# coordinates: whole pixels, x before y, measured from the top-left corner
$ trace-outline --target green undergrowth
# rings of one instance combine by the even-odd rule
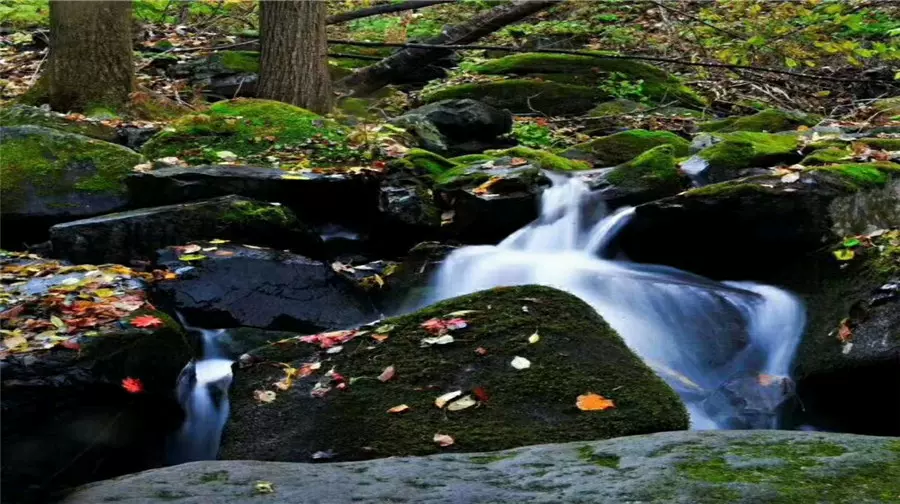
[[[261,348],[251,353],[263,361],[292,363],[296,367],[305,362],[324,360],[320,373],[296,381],[289,391],[277,391],[276,401],[262,405],[253,400],[254,389],[273,389],[271,384],[284,375],[283,369],[264,363],[237,373],[232,399],[233,406],[221,457],[272,460],[307,460],[313,451],[332,449],[340,460],[401,455],[421,455],[442,452],[494,451],[531,444],[601,439],[648,432],[684,429],[689,425],[686,413],[676,394],[636,357],[592,308],[571,295],[547,287],[527,286],[494,289],[445,301],[408,315],[386,320],[388,338],[380,345],[365,335],[345,344],[341,353],[327,354],[309,343],[288,343]],[[452,332],[453,343],[423,347],[421,340],[430,335],[419,326],[430,318],[464,317],[468,327]],[[481,404],[459,411],[436,408],[435,397],[454,390],[482,396]],[[322,398],[310,398],[311,385],[332,367],[350,382],[348,390],[333,390]],[[601,411],[581,411],[575,406],[577,396],[591,391],[612,399],[617,407]],[[435,433],[450,434],[456,441],[451,447],[441,448],[432,439]],[[530,360],[530,368],[518,370],[509,364],[516,355]],[[388,366],[394,366],[396,376],[385,383],[376,378]],[[392,415],[385,411],[405,403],[410,410]],[[535,344],[527,341],[536,331],[541,339]]]
[[[226,151],[251,161],[259,161],[270,155],[302,153],[314,165],[325,165],[358,159],[361,153],[347,145],[347,130],[333,121],[301,108],[275,101],[256,99],[233,99],[212,104],[207,112],[182,117],[152,138],[143,148],[144,154],[149,158],[176,156],[192,164],[213,163],[222,160],[217,152]]]

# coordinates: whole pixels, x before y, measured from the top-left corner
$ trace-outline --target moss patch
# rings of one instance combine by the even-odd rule
[[[448,99],[457,99],[468,98],[481,101],[498,108],[506,108],[515,113],[532,113],[536,110],[549,115],[559,115],[581,113],[591,109],[596,101],[604,96],[597,88],[526,79],[510,79],[489,82],[460,84],[424,93],[422,99],[427,103]]]
[[[686,179],[677,168],[674,153],[674,148],[670,145],[666,144],[651,149],[632,160],[615,168],[606,178],[609,182],[625,189],[638,190],[647,190],[662,193],[673,194],[682,190],[685,186]]]
[[[438,176],[460,165],[456,162],[443,157],[439,155],[423,149],[410,149],[404,157],[403,160],[406,167],[418,170],[434,176]]]
[[[451,158],[449,160],[460,165],[469,165],[488,162],[496,159],[495,157],[487,154],[470,154]]]
[[[814,168],[814,170],[838,175],[842,179],[847,182],[853,187],[857,188],[861,188],[882,186],[888,181],[889,177],[900,175],[900,164],[885,162],[879,162],[877,163],[853,163],[833,165]]]
[[[821,121],[821,116],[775,109],[768,109],[746,117],[733,117],[704,123],[698,126],[701,131],[712,132],[735,132],[739,131],[760,132],[776,132],[794,130],[801,126],[811,127]]]
[[[486,151],[486,154],[501,157],[505,156],[526,159],[533,165],[541,169],[557,171],[574,171],[590,169],[591,167],[587,162],[567,159],[549,152],[520,146],[502,150],[494,150]]]
[[[717,182],[735,177],[734,171],[752,167],[767,168],[779,163],[792,163],[800,159],[798,137],[791,135],[778,135],[766,133],[748,132],[736,132],[722,135],[722,141],[702,151],[698,155],[709,163],[709,175],[711,180]]]
[[[4,212],[15,212],[31,198],[62,196],[76,193],[122,195],[127,191],[122,181],[142,159],[140,155],[124,147],[79,135],[33,126],[23,126],[3,129],[0,145],[0,192],[2,196]]]
[[[851,154],[846,148],[836,147],[827,147],[829,148],[817,149],[815,150],[801,160],[800,164],[807,166],[834,164],[850,158]]]
[[[625,99],[617,99],[601,103],[587,113],[592,117],[603,117],[637,113],[647,109],[647,106],[638,102]]]
[[[241,225],[251,224],[258,225],[269,225],[276,228],[279,226],[289,226],[295,223],[296,219],[294,216],[289,214],[285,207],[253,201],[243,200],[245,201],[235,201],[231,203],[230,209],[224,212],[221,217],[222,221],[227,223]]]
[[[872,149],[891,151],[900,151],[900,138],[894,138],[890,139],[886,138],[865,138],[858,140],[858,142],[866,145]]]
[[[151,158],[176,156],[194,164],[213,163],[221,160],[216,153],[220,151],[229,151],[241,158],[261,162],[265,156],[281,152],[308,151],[308,158],[316,165],[325,165],[359,158],[360,153],[346,145],[347,130],[336,123],[304,109],[275,101],[255,99],[236,99],[215,103],[206,113],[189,115],[176,120],[172,125],[154,136],[143,148],[144,154]]]
[[[25,105],[14,105],[7,108],[0,109],[0,124],[4,127],[28,125],[45,127],[82,135],[106,141],[115,141],[118,136],[115,128],[91,121],[79,121],[67,120],[64,115]]]
[[[578,449],[578,458],[582,460],[598,466],[610,468],[614,469],[618,469],[620,457],[616,455],[600,453],[596,453],[592,447],[588,446],[584,446]]]
[[[673,156],[682,157],[688,155],[690,143],[686,140],[673,133],[662,131],[652,131],[637,129],[622,132],[592,140],[575,146],[565,152],[566,157],[579,157],[586,154],[595,161],[595,166],[600,167],[616,166],[628,162],[648,150],[661,145],[669,145],[673,147]]]
[[[237,372],[231,416],[220,455],[224,458],[268,460],[306,460],[314,451],[332,449],[340,459],[350,459],[460,451],[495,451],[529,444],[600,439],[640,433],[688,428],[687,413],[677,396],[626,345],[591,307],[567,293],[544,287],[528,286],[493,289],[435,304],[416,313],[384,321],[393,327],[381,345],[365,335],[344,344],[343,352],[331,355],[311,344],[294,341],[259,349],[251,353],[266,362],[289,362],[297,368],[304,362],[323,360],[321,371],[309,377],[296,379],[289,391],[278,391],[275,402],[260,405],[253,398],[254,389],[276,390],[271,384],[284,376],[283,368],[265,363]],[[464,310],[467,328],[453,332],[454,343],[423,347],[421,340],[430,335],[419,326],[426,321]],[[481,406],[457,411],[441,410],[434,405],[435,397],[454,390],[473,395],[480,386],[487,398]],[[332,367],[350,382],[348,390],[332,390],[320,398],[309,397],[314,383]],[[577,410],[576,396],[592,390],[614,400],[617,408],[595,413]],[[450,434],[456,441],[452,447],[440,448],[432,439],[435,433]],[[515,355],[529,359],[532,367],[518,371],[509,364]],[[391,364],[397,375],[385,383],[375,378]],[[396,405],[407,404],[410,410],[399,415],[385,412]],[[541,342],[530,345],[526,339],[538,329]],[[487,350],[484,356],[474,351],[479,346]]]
[[[595,58],[586,56],[536,53],[521,53],[487,61],[474,67],[473,72],[481,74],[504,75],[525,75],[538,74],[543,76],[557,74],[570,79],[574,76],[588,76],[595,87],[614,73],[620,74],[633,81],[643,81],[643,94],[654,101],[671,100],[678,100],[684,104],[692,106],[702,106],[705,102],[695,92],[683,84],[680,80],[661,69],[644,63],[630,60]],[[597,52],[599,57],[605,54]]]

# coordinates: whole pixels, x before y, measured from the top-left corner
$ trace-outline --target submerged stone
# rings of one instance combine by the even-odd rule
[[[495,450],[540,443],[594,439],[687,428],[687,414],[676,394],[627,348],[623,341],[588,305],[567,293],[544,287],[530,286],[494,289],[441,302],[414,313],[378,323],[386,337],[380,342],[370,336],[380,331],[373,326],[346,343],[338,353],[296,339],[256,349],[246,361],[257,363],[236,371],[231,414],[220,453],[221,458],[291,461],[308,461],[316,451],[333,451],[335,461],[455,451]],[[449,331],[452,340],[445,344],[425,345],[421,340],[435,335],[420,327],[424,321],[462,317],[466,326]],[[271,384],[284,378],[284,370],[266,363],[285,362],[300,370],[304,363],[321,362],[320,369],[305,377],[297,376],[286,390]],[[458,390],[477,399],[480,405],[457,410],[435,406],[435,397]],[[599,411],[580,411],[575,405],[577,397],[591,391],[613,400],[615,408]],[[276,400],[264,405],[253,398],[256,390],[274,390]],[[433,439],[436,433],[449,434],[455,441],[450,449],[442,449]],[[517,356],[531,361],[529,369],[517,369],[509,364]],[[393,366],[396,375],[386,380],[377,379],[387,366]],[[410,411],[389,414],[387,410],[403,403]],[[531,344],[527,338],[538,331],[541,341]]]

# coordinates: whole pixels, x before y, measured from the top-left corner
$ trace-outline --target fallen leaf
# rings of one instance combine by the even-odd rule
[[[455,318],[456,317],[461,317],[472,313],[476,313],[479,311],[477,310],[461,310],[453,312],[452,312],[444,316],[446,318],[451,317]]]
[[[282,175],[281,174],[281,179],[286,180],[307,180],[310,178],[306,176],[301,174],[291,173],[286,173]]]
[[[58,329],[63,330],[61,329],[66,329],[66,323],[62,321],[59,317],[53,316],[51,316],[50,319],[51,323]]]
[[[586,393],[577,397],[576,406],[583,411],[600,411],[616,407],[613,401],[597,394],[590,392]]]
[[[849,326],[849,319],[845,318],[840,323],[838,334],[838,339],[843,343],[848,343],[852,339],[853,335],[851,328]]]
[[[214,239],[207,242],[210,244],[216,245],[225,244],[230,242],[230,240],[218,239]]]
[[[387,333],[392,331],[395,327],[395,325],[389,324],[384,324],[374,329],[374,332],[381,334]]]
[[[450,411],[457,411],[465,409],[473,406],[477,404],[477,402],[471,395],[467,395],[457,400],[452,402],[448,405],[446,409]]]
[[[162,326],[163,324],[162,320],[156,317],[147,315],[144,315],[133,318],[130,322],[132,326],[140,328],[157,328]]]
[[[449,335],[444,335],[438,337],[422,338],[420,346],[423,347],[429,347],[433,345],[443,345],[455,342],[453,336]]]
[[[479,195],[488,194],[493,186],[499,182],[503,180],[502,177],[491,177],[490,179],[472,190],[472,194]]]
[[[513,157],[510,161],[510,165],[511,167],[515,167],[524,165],[528,164],[528,160],[523,158]]]
[[[388,335],[382,334],[374,334],[370,337],[380,343],[388,339],[389,337]]]
[[[343,346],[338,345],[327,349],[326,352],[328,354],[335,354],[339,353],[343,350]]]
[[[219,257],[229,257],[234,256],[235,253],[233,251],[223,250],[217,250],[214,255],[218,256]]]
[[[144,388],[142,381],[139,379],[130,377],[126,377],[126,378],[122,380],[121,385],[123,389],[130,393],[134,394],[143,392]]]
[[[451,436],[444,434],[434,434],[433,441],[437,443],[442,447],[445,447],[453,445],[455,441]]]
[[[483,356],[488,354],[488,350],[482,347],[479,347],[475,349],[475,353]]]
[[[395,370],[394,366],[387,366],[377,378],[382,382],[386,382],[393,378],[395,374]]]
[[[80,345],[75,338],[70,338],[60,343],[60,346],[71,350],[80,351],[81,349]]]
[[[115,295],[115,291],[111,289],[98,289],[92,292],[92,294],[97,297],[104,298],[106,298],[111,297]]]
[[[855,256],[854,250],[844,249],[839,249],[832,252],[835,258],[840,261],[847,261],[852,260]]]
[[[226,151],[225,150],[221,151],[216,151],[216,156],[221,159],[227,161],[232,161],[236,160],[238,156],[234,153],[230,151]]]
[[[483,402],[487,402],[489,398],[489,395],[484,387],[478,386],[473,389],[472,392],[479,401]]]
[[[177,258],[181,261],[187,262],[203,260],[207,258],[207,256],[200,254],[187,254],[185,255],[181,255]]]
[[[842,245],[846,248],[851,248],[856,247],[860,245],[860,243],[859,239],[855,238],[849,238],[844,241]]]
[[[790,183],[797,182],[800,178],[800,177],[799,173],[788,173],[790,174],[783,175],[780,180],[784,183]]]
[[[193,254],[197,252],[201,251],[201,246],[197,244],[191,244],[178,248],[181,254]]]
[[[528,340],[527,340],[529,344],[534,344],[540,341],[540,337],[537,331],[536,332],[529,336]]]
[[[447,393],[440,396],[435,399],[434,403],[437,407],[442,409],[448,402],[462,395],[462,391],[460,390]]]
[[[400,404],[402,405],[395,406],[387,410],[387,413],[393,414],[406,412],[410,409],[408,405],[404,404]]]
[[[258,402],[263,403],[269,403],[273,402],[276,398],[276,393],[272,391],[264,390],[255,390],[253,393],[254,397]]]
[[[274,493],[274,488],[272,483],[268,481],[257,481],[255,484],[255,491],[260,494]]]
[[[529,360],[523,357],[515,356],[511,362],[511,366],[518,370],[528,369],[531,365]]]

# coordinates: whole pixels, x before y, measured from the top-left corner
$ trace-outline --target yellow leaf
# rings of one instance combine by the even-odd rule
[[[854,258],[855,254],[853,250],[845,249],[840,249],[833,252],[836,259],[840,261],[848,261]]]
[[[3,339],[3,345],[9,349],[13,349],[23,345],[27,345],[27,341],[22,335],[18,334],[13,335]]]
[[[528,338],[528,343],[533,344],[534,344],[540,341],[540,337],[537,331]]]
[[[93,292],[94,296],[96,296],[102,298],[106,298],[115,295],[115,291],[111,289],[98,289]]]
[[[64,321],[62,321],[59,317],[53,316],[50,317],[50,322],[58,329],[66,329],[66,325]]]
[[[442,408],[450,401],[462,395],[462,391],[460,390],[447,393],[440,396],[435,399],[434,403],[438,408]]]
[[[490,179],[477,187],[473,190],[473,194],[480,195],[489,193],[492,186],[503,180],[501,177],[491,177]]]
[[[257,481],[255,484],[255,488],[256,492],[261,494],[274,493],[274,488],[272,483],[267,481]]]
[[[218,239],[214,239],[207,242],[210,244],[216,245],[229,243],[230,241],[231,240]]]
[[[616,407],[613,401],[597,394],[590,392],[586,393],[577,397],[576,406],[583,411],[600,411]]]

